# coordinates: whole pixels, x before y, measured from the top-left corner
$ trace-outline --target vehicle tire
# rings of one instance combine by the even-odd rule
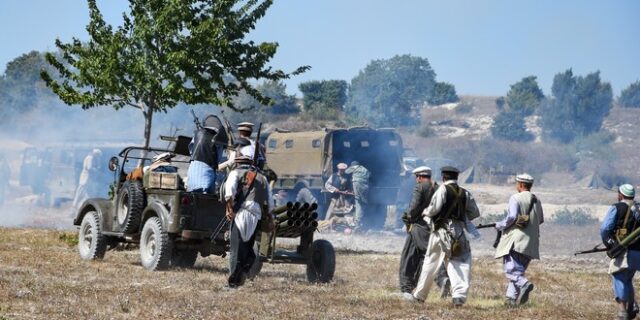
[[[256,256],[256,258],[249,271],[247,275],[248,279],[253,280],[260,272],[262,268],[263,264],[263,262],[260,257],[260,252],[259,254],[260,247],[258,242],[257,241],[254,245],[254,252]]]
[[[117,223],[120,229],[124,233],[135,233],[139,227],[141,218],[145,205],[145,196],[141,181],[133,181],[125,181],[118,192],[118,197],[116,210],[117,218]]]
[[[312,283],[327,283],[332,280],[335,272],[335,267],[336,263],[335,258],[335,251],[331,243],[326,240],[317,240],[312,243],[310,249],[311,251],[309,259],[307,263],[307,280]]]
[[[106,237],[102,233],[102,228],[100,218],[96,211],[89,211],[84,216],[79,229],[78,242],[78,248],[81,259],[86,260],[96,260],[101,259],[104,257],[107,247],[108,242]]]
[[[189,268],[193,267],[197,259],[198,255],[198,250],[179,250],[175,249],[172,254],[170,264],[172,267],[183,268]]]
[[[142,265],[147,269],[152,271],[165,269],[170,265],[172,250],[172,242],[158,217],[150,217],[145,223],[140,236],[140,254]]]

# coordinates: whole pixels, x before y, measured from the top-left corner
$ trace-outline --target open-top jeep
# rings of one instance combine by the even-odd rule
[[[88,199],[78,210],[73,224],[79,226],[79,253],[81,258],[87,260],[102,259],[109,248],[115,247],[120,243],[139,243],[141,264],[149,270],[160,270],[171,266],[182,267],[193,266],[199,254],[204,257],[211,255],[225,256],[230,244],[225,236],[229,226],[225,217],[225,207],[217,195],[187,192],[183,187],[182,178],[188,169],[189,159],[185,148],[179,146],[179,140],[173,150],[153,148],[127,147],[109,161],[109,167],[114,173],[114,182],[112,186],[111,199],[96,198]],[[314,220],[317,216],[308,204],[290,204],[271,213],[278,213],[276,229],[272,233],[257,232],[255,249],[259,254],[249,276],[256,276],[264,262],[306,264],[308,280],[314,282],[327,282],[332,279],[335,268],[335,251],[327,240],[312,240],[317,224]],[[295,251],[274,250],[277,237],[301,238]],[[146,169],[152,162],[153,157],[169,152],[173,158],[156,172],[153,165]]]

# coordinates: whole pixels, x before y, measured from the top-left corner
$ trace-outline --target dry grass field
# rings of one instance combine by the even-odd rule
[[[602,254],[577,259],[570,256],[572,249],[592,246],[597,226],[562,228],[549,223],[544,230],[543,260],[533,262],[529,274],[536,286],[528,306],[516,310],[502,306],[505,284],[500,262],[489,256],[493,234],[485,230],[482,241],[475,243],[470,296],[466,306],[454,310],[449,300],[442,300],[432,295],[425,304],[415,304],[403,301],[397,295],[397,269],[402,236],[389,234],[360,236],[320,235],[333,240],[337,247],[337,268],[334,282],[324,285],[314,285],[306,282],[304,265],[265,265],[259,277],[237,291],[229,292],[223,290],[227,269],[227,260],[219,257],[198,258],[194,269],[174,269],[162,272],[149,272],[141,267],[137,250],[109,250],[104,260],[96,262],[80,261],[74,246],[63,237],[74,232],[42,229],[0,228],[0,319],[486,319],[509,318],[532,319],[609,319],[615,310],[605,263]],[[361,251],[355,251],[342,244],[361,242]]]

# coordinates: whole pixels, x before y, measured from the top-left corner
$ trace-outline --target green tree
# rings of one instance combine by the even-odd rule
[[[432,95],[435,83],[435,74],[426,58],[417,57],[409,55],[399,55],[387,60],[373,60],[351,80],[347,102],[345,110],[348,116],[354,121],[366,120],[377,126],[388,126],[409,125],[417,123],[419,117],[416,109]]]
[[[47,89],[45,84],[40,77],[41,70],[48,68],[44,55],[36,51],[32,51],[16,58],[9,62],[4,73],[0,78],[0,119],[1,122],[10,122],[16,115],[28,112],[36,108],[42,102],[52,99],[55,96]]]
[[[449,83],[443,82],[436,82],[433,91],[432,95],[428,98],[428,102],[433,105],[439,105],[447,103],[451,103],[459,101],[459,97],[457,96],[456,91],[454,85]]]
[[[514,112],[519,112],[526,116],[533,114],[538,107],[541,101],[545,97],[542,91],[539,87],[536,80],[536,76],[529,76],[512,85],[506,96],[505,100],[509,106],[510,110]]]
[[[338,109],[342,109],[347,99],[347,82],[343,80],[324,80],[322,81],[312,81],[304,82],[299,85],[299,90],[302,92],[304,105],[306,109],[312,109],[316,106],[321,104],[330,108]]]
[[[296,104],[296,100],[295,96],[286,94],[286,85],[280,81],[267,80],[256,86],[256,90],[263,96],[270,100],[270,104],[264,104],[257,100],[256,98],[245,92],[240,93],[233,101],[234,106],[242,110],[246,110],[251,114],[261,113],[278,114],[287,114],[300,112]]]
[[[620,97],[618,98],[618,102],[621,107],[636,108],[640,108],[640,81],[636,81],[630,85],[622,91]]]
[[[495,103],[498,110],[499,111],[504,111],[505,109],[504,107],[505,103],[505,99],[502,95],[501,97],[496,98]]]
[[[491,129],[492,136],[501,139],[515,141],[531,141],[534,137],[531,133],[526,131],[526,127],[524,121],[524,115],[519,112],[513,112],[506,111],[500,112],[495,116]]]
[[[589,135],[600,130],[604,118],[608,115],[612,105],[613,95],[610,83],[601,81],[599,72],[590,73],[586,76],[574,76],[572,70],[568,70],[555,75],[552,87],[553,99],[542,104],[540,122],[545,138],[552,138],[566,143],[573,141],[576,137]]]
[[[91,39],[86,43],[74,38],[71,43],[62,43],[58,38],[55,43],[65,58],[61,62],[51,54],[47,54],[47,61],[56,68],[61,77],[61,81],[54,80],[49,72],[43,71],[41,76],[56,94],[68,105],[78,104],[84,109],[111,104],[116,110],[129,106],[139,109],[144,117],[144,146],[149,145],[153,113],[172,108],[181,102],[188,104],[215,104],[237,109],[231,100],[243,90],[265,105],[270,101],[249,84],[249,80],[262,78],[277,81],[291,76],[280,70],[273,70],[267,64],[276,53],[277,43],[245,41],[245,37],[272,4],[272,0],[230,0],[222,1],[184,0],[178,1],[130,0],[129,13],[123,14],[124,24],[115,28],[106,23],[94,0],[88,0],[90,20],[87,30]],[[300,67],[291,74],[303,72],[309,67]],[[225,81],[230,76],[234,81]]]

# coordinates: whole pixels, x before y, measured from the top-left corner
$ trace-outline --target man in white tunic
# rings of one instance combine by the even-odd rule
[[[228,287],[237,288],[243,284],[248,272],[255,261],[256,257],[253,249],[256,228],[263,212],[268,215],[269,207],[269,185],[265,176],[260,173],[257,169],[251,166],[252,159],[246,156],[236,156],[236,168],[230,172],[224,186],[224,198],[226,202],[226,217],[231,221],[230,236],[230,266],[228,282]]]
[[[456,168],[448,166],[441,168],[441,172],[443,184],[439,186],[432,198],[429,206],[422,212],[432,231],[417,287],[408,299],[415,301],[424,302],[427,297],[438,271],[442,264],[446,264],[447,273],[451,283],[451,295],[454,306],[458,307],[463,305],[466,301],[470,280],[471,256],[470,246],[465,234],[465,230],[471,232],[475,230],[467,230],[469,221],[479,217],[479,210],[472,195],[466,190],[457,185],[457,178],[460,171]]]

